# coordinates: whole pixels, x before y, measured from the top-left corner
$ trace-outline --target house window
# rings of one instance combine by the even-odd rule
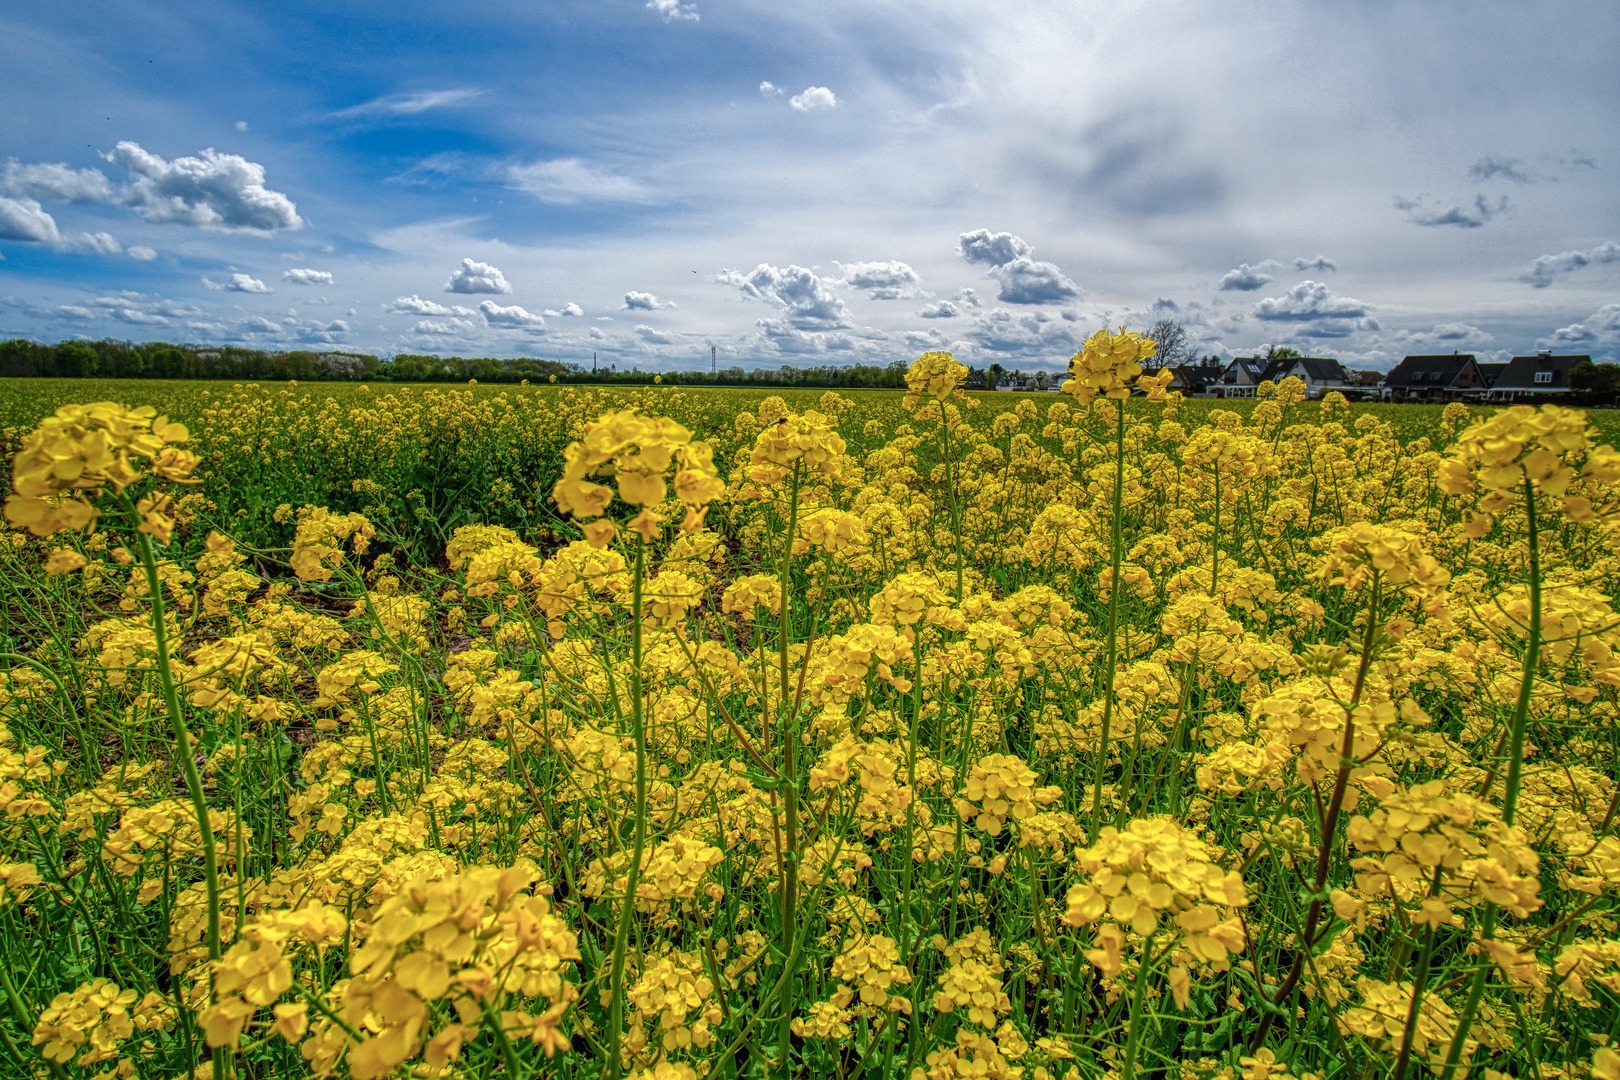
[[[1553,372],[1549,371],[1537,371],[1534,375],[1534,382],[1538,384],[1549,384],[1552,382]]]

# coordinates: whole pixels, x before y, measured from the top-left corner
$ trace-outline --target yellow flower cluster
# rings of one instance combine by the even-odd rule
[[[1118,333],[1100,330],[1087,339],[1081,351],[1072,358],[1069,365],[1070,378],[1063,383],[1063,392],[1073,395],[1082,405],[1088,405],[1099,396],[1115,399],[1128,398],[1134,386],[1142,386],[1153,400],[1162,400],[1173,374],[1163,368],[1157,376],[1143,377],[1144,362],[1157,354],[1157,343],[1141,334],[1127,331],[1122,327]]]

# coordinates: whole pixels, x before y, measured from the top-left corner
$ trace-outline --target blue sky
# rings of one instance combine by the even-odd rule
[[[1204,350],[1230,355],[1277,343],[1384,369],[1408,352],[1471,351],[1494,358],[1541,347],[1620,360],[1620,7],[1586,2],[1533,4],[1346,2],[779,2],[716,0],[300,4],[97,2],[26,4],[0,3],[0,58],[9,84],[0,137],[0,334],[52,341],[78,336],[362,351],[545,357],[665,370],[707,366],[712,345],[724,365],[885,363],[942,347],[975,366],[1059,367],[1096,328],[1178,316]]]

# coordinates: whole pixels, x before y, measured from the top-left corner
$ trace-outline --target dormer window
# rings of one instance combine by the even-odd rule
[[[1534,382],[1538,384],[1550,384],[1553,380],[1553,371],[1537,371],[1534,375]]]

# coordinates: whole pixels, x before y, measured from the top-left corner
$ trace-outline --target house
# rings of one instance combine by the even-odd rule
[[[1267,368],[1273,363],[1265,357],[1236,357],[1226,365],[1217,384],[1212,385],[1213,396],[1221,398],[1253,398],[1258,385],[1265,380]]]
[[[1407,355],[1384,379],[1383,397],[1398,401],[1432,402],[1457,400],[1463,397],[1479,397],[1484,395],[1487,385],[1472,354],[1453,353],[1448,355]]]
[[[1495,363],[1477,362],[1476,366],[1484,380],[1487,388],[1493,388],[1501,376],[1509,366],[1507,362]]]
[[[1534,355],[1513,357],[1489,388],[1488,399],[1494,401],[1531,401],[1570,393],[1569,372],[1576,365],[1590,360],[1589,355],[1574,355],[1554,356],[1547,350]]]
[[[1306,384],[1308,398],[1318,398],[1333,390],[1341,390],[1353,384],[1349,374],[1337,359],[1325,358],[1299,357],[1272,362],[1263,377],[1279,383],[1285,378],[1296,377]]]
[[[1370,388],[1380,387],[1385,378],[1385,373],[1374,370],[1353,370],[1349,372],[1350,378],[1349,384],[1351,387]]]
[[[1203,395],[1211,393],[1221,382],[1224,369],[1220,364],[1194,364],[1176,366],[1173,370],[1174,377],[1168,388],[1190,395]]]

